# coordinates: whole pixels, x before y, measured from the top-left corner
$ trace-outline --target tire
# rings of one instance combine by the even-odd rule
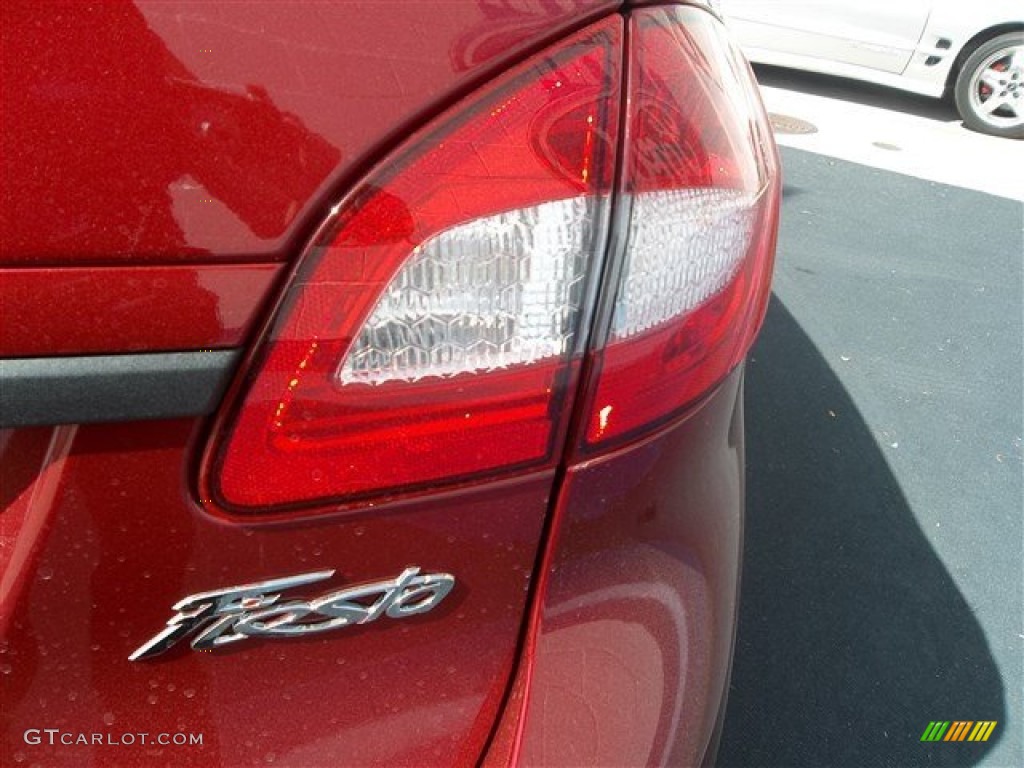
[[[1019,139],[1024,138],[1024,32],[1018,31],[997,36],[979,46],[966,60],[957,77],[954,92],[956,105],[965,125],[972,130],[996,136]]]

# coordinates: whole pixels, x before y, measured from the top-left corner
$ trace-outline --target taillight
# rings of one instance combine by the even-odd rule
[[[216,451],[211,488],[220,505],[238,510],[398,493],[517,468],[551,465],[564,436],[586,339],[607,226],[620,98],[621,19],[615,16],[570,39],[489,87],[484,95],[453,109],[456,116],[415,137],[397,157],[371,174],[340,206],[319,234],[288,289],[244,398]]]
[[[625,129],[625,171],[620,191],[621,205],[630,209],[621,253],[615,257],[618,278],[606,287],[608,305],[591,368],[582,449],[591,451],[638,436],[676,416],[709,391],[741,362],[761,322],[767,298],[776,236],[779,175],[775,149],[749,68],[718,23],[699,9],[677,8],[641,10],[633,18],[627,119]]]
[[[614,15],[530,61],[411,140],[336,207],[299,264],[234,409],[220,424],[208,451],[204,488],[220,507],[237,512],[397,495],[557,464],[574,409],[582,434],[569,440],[587,454],[635,438],[681,414],[741,361],[764,313],[777,223],[778,170],[774,147],[749,69],[711,16],[694,8],[637,10],[632,17],[626,122],[620,139],[622,18]]]

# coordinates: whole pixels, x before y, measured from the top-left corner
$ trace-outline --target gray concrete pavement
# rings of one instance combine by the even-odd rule
[[[1024,552],[1022,469],[1024,208],[1009,188],[998,196],[902,173],[845,161],[817,146],[813,152],[784,148],[784,214],[773,300],[765,326],[747,370],[748,507],[746,563],[735,670],[720,758],[721,766],[1023,766]],[[930,720],[999,720],[987,744],[922,744],[919,738]],[[1012,144],[966,133],[966,153],[978,139]]]
[[[1024,201],[1024,141],[1013,141],[975,133],[964,127],[951,103],[854,81],[767,67],[756,68],[765,104],[772,114],[804,120],[814,127],[813,133],[778,133],[777,138],[780,144],[907,175]]]

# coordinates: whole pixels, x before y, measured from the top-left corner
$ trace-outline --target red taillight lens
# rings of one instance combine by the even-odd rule
[[[404,492],[508,469],[551,463],[568,421],[605,239],[616,143],[621,19],[616,17],[595,25],[488,88],[485,95],[452,110],[459,116],[423,132],[344,201],[315,240],[289,287],[230,426],[215,441],[210,487],[220,505],[235,511]]]
[[[629,71],[621,167],[616,175],[622,18],[613,16],[527,63],[414,139],[339,205],[315,239],[290,284],[233,416],[217,429],[204,486],[223,508],[240,511],[391,496],[516,469],[554,465],[579,391],[580,450],[590,454],[641,436],[683,413],[741,362],[760,323],[767,300],[778,218],[779,162],[749,68],[711,15],[691,7],[639,9],[632,14]]]
[[[742,360],[759,326],[767,299],[776,234],[779,174],[775,150],[749,68],[714,19],[697,9],[648,9],[634,15],[622,199],[631,208],[617,285],[607,288],[614,304],[600,333],[606,344],[594,353],[583,448],[592,450],[639,436],[676,415],[706,393]]]

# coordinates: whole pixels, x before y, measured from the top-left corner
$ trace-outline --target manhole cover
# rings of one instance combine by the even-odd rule
[[[778,133],[789,134],[807,134],[816,133],[818,129],[812,123],[792,116],[770,113],[769,116],[773,130]]]

